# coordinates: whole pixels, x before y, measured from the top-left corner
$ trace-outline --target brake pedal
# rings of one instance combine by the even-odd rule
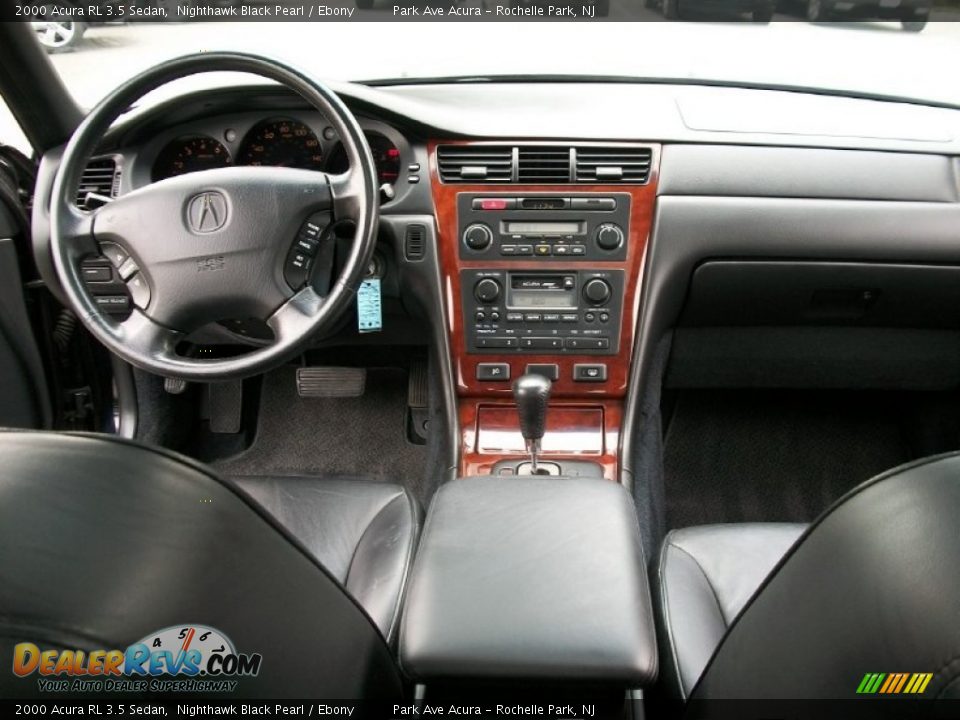
[[[296,378],[297,391],[299,396],[305,398],[338,398],[359,397],[363,395],[365,390],[366,368],[338,367],[306,367],[297,369]]]

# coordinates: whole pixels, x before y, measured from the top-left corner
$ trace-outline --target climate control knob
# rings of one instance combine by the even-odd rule
[[[584,285],[583,292],[584,298],[590,303],[594,305],[601,305],[607,302],[611,296],[611,287],[607,282],[601,279],[595,278],[590,280]]]
[[[493,303],[499,298],[501,289],[500,284],[495,280],[488,278],[478,280],[474,288],[474,295],[478,302],[485,304],[489,304]]]
[[[464,230],[463,237],[464,243],[470,248],[474,250],[484,250],[490,245],[493,239],[493,234],[491,230],[487,225],[480,223],[476,223],[469,226]]]
[[[595,239],[596,243],[601,249],[611,251],[620,248],[624,240],[624,235],[623,231],[618,225],[611,223],[604,223],[598,227],[595,233]]]

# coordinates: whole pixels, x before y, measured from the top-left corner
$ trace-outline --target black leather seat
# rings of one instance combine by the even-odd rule
[[[325,480],[315,478],[243,479],[238,484],[217,477],[209,468],[172,453],[105,436],[2,431],[0,443],[0,545],[3,549],[0,589],[0,656],[10,658],[17,642],[81,650],[123,648],[163,628],[189,623],[203,623],[227,634],[240,652],[259,652],[264,657],[259,675],[241,679],[237,692],[244,697],[324,697],[399,696],[403,685],[387,640],[394,632],[403,588],[420,525],[416,504],[401,487],[353,479]],[[17,697],[36,691],[36,679],[22,680],[9,673],[0,673],[0,696]]]
[[[866,482],[846,495],[810,526],[778,524],[718,525],[674,531],[667,536],[654,577],[661,648],[661,681],[668,691],[685,699],[823,699],[854,698],[861,679],[869,672],[933,673],[923,697],[960,697],[960,496],[960,454],[950,454],[900,467]]]
[[[701,526],[672,531],[667,535],[661,550],[655,587],[658,597],[661,651],[660,670],[661,681],[669,685],[672,694],[683,698],[689,695],[730,625],[773,569],[806,528],[804,524],[755,523]]]
[[[363,607],[388,641],[393,642],[397,634],[401,595],[419,535],[421,513],[417,502],[402,486],[354,478],[282,477],[278,478],[234,477],[234,481],[275,517]]]

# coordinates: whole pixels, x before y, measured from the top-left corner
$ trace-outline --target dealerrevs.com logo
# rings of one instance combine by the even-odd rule
[[[46,692],[136,692],[153,691],[196,692],[230,692],[235,690],[240,678],[257,676],[263,657],[258,653],[238,653],[230,639],[220,631],[204,625],[191,624],[166,628],[147,636],[124,649],[67,650],[43,650],[36,644],[27,642],[18,644],[14,647],[13,670],[15,675],[26,678],[36,675],[39,689]]]

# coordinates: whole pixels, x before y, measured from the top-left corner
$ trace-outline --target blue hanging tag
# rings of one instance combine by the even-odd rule
[[[382,330],[381,282],[379,278],[363,280],[357,292],[358,329],[360,333],[377,332]]]

